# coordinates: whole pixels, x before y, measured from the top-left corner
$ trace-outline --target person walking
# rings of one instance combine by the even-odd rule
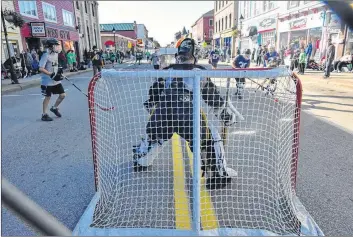
[[[326,52],[325,73],[323,77],[325,79],[329,78],[330,76],[331,69],[333,60],[334,60],[335,54],[335,47],[332,43],[332,39],[328,39],[328,44]]]
[[[304,75],[304,71],[306,66],[306,60],[307,56],[304,49],[302,47],[299,57],[299,70],[298,74]]]
[[[159,57],[157,53],[157,51],[155,51],[151,56],[151,60],[154,68],[155,70],[159,70],[160,66],[160,61]]]
[[[260,44],[257,50],[257,51],[256,66],[260,66],[262,57],[262,52],[263,48],[262,50],[262,45]]]
[[[311,38],[305,50],[306,58],[307,56],[306,61],[306,67],[308,67],[308,63],[309,65],[311,55],[313,48],[311,40]]]

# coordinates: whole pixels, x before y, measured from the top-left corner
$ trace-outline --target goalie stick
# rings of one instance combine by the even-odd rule
[[[65,76],[63,75],[64,78],[71,83],[74,87],[88,98],[88,95],[85,93],[70,80]],[[106,111],[114,110],[115,109],[114,105],[113,107],[108,107],[108,108],[100,106],[99,104],[95,103],[101,110]]]

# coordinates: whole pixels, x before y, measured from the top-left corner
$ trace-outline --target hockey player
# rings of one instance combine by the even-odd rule
[[[134,167],[135,171],[141,171],[151,164],[164,143],[172,137],[173,133],[176,133],[189,142],[191,150],[193,151],[193,106],[192,102],[193,88],[193,78],[159,78],[151,87],[149,93],[150,98],[144,104],[147,109],[150,113],[150,117],[146,127],[146,136],[142,139],[141,143],[134,147],[133,152]],[[202,156],[202,166],[203,174],[206,175],[206,185],[208,189],[222,188],[231,182],[231,177],[235,175],[235,171],[226,167],[225,155],[222,138],[214,127],[208,125],[206,116],[201,110],[201,152],[206,156]],[[236,110],[230,102],[226,103],[230,106],[225,107],[225,102],[214,83],[208,78],[203,78],[201,82],[201,91],[202,99],[209,105],[213,107],[217,117],[223,122],[225,126],[230,126],[236,123]],[[163,69],[193,70],[194,69],[206,69],[198,65],[195,65],[196,60],[194,56],[194,39],[185,38],[178,47],[177,60],[180,64],[174,64]]]
[[[47,114],[47,110],[50,100],[52,94],[60,94],[56,101],[53,107],[50,108],[50,111],[54,113],[58,117],[62,116],[59,111],[58,107],[65,97],[66,95],[64,89],[62,85],[61,80],[63,80],[62,69],[58,67],[58,53],[56,47],[59,43],[59,41],[55,39],[48,39],[45,44],[46,50],[43,54],[40,60],[39,65],[39,70],[41,73],[41,92],[45,97],[43,101],[43,108],[42,121],[52,121],[53,119]]]
[[[216,69],[219,61],[220,59],[219,52],[216,48],[216,50],[213,51],[213,50],[210,52],[209,57],[209,64],[213,65],[212,66],[212,69]]]
[[[244,55],[237,55],[232,64],[232,67],[236,69],[237,68],[249,68],[250,64],[250,57],[251,53],[250,49],[246,49],[248,50],[245,50]],[[243,92],[245,85],[245,78],[235,78],[237,83],[236,84],[237,90],[236,94],[240,100],[241,99],[242,99]]]

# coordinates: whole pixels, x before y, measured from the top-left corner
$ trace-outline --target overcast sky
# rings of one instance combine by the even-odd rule
[[[149,32],[149,37],[153,37],[163,46],[173,41],[174,33],[180,30],[181,31],[184,26],[191,31],[191,25],[203,14],[212,9],[213,9],[214,1],[99,1],[99,19],[100,23],[131,23],[135,20],[139,24],[144,24]]]

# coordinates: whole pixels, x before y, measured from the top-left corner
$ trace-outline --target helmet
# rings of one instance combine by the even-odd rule
[[[195,60],[196,61],[194,54],[195,42],[193,39],[189,38],[184,38],[178,45],[179,41],[176,46],[178,50],[177,54],[181,62],[190,61],[188,60],[193,60],[195,64]]]
[[[45,47],[51,48],[52,47],[55,45],[59,45],[59,41],[57,39],[53,38],[46,40],[45,45]]]

